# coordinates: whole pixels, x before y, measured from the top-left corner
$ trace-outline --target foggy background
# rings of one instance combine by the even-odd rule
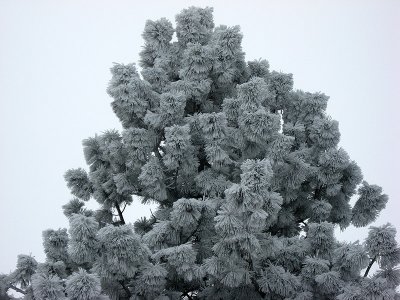
[[[70,168],[86,167],[81,144],[82,140],[108,129],[121,127],[110,106],[111,99],[106,93],[112,62],[129,63],[138,61],[138,54],[143,44],[141,36],[146,20],[166,17],[174,23],[175,15],[190,5],[214,7],[214,24],[240,25],[244,36],[242,46],[248,60],[264,58],[269,61],[272,70],[294,73],[295,87],[312,92],[320,91],[329,94],[328,113],[340,123],[341,145],[362,169],[365,181],[380,185],[389,197],[387,208],[373,225],[381,225],[390,222],[400,229],[400,184],[399,180],[400,158],[399,94],[400,90],[400,1],[152,1],[36,1],[0,0],[0,273],[7,273],[15,269],[17,254],[32,254],[39,262],[43,262],[42,231],[49,228],[69,227],[60,207],[72,198],[63,179],[64,172]],[[136,200],[125,212],[127,222],[133,222],[140,216],[149,215],[149,206],[143,206]],[[340,240],[364,240],[367,230],[350,227],[343,233],[337,234]],[[96,207],[95,200],[91,200],[89,207]]]

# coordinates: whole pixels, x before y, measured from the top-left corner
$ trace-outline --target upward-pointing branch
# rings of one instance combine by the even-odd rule
[[[364,277],[368,277],[367,276],[372,266],[376,260],[377,259],[377,255],[372,259],[371,260],[364,274]]]

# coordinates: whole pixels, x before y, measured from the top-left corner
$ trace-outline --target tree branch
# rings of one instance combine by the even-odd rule
[[[207,160],[204,148],[204,146],[201,146],[200,148],[197,157],[198,155],[199,163],[198,168],[198,172],[200,172],[206,168],[207,167],[211,167],[211,166]]]
[[[267,294],[263,292],[260,287],[256,279],[257,278],[252,277],[251,280],[252,284],[255,286],[256,290],[260,295],[263,299],[266,295]]]
[[[115,206],[117,210],[120,220],[120,221],[122,224],[126,224],[121,210],[118,203],[116,202],[115,201]]]
[[[158,149],[158,147],[155,147],[153,150],[155,154],[155,155],[159,160],[161,165],[164,170],[166,169],[166,167],[164,163],[161,155]]]
[[[157,219],[153,213],[151,209],[150,210],[151,215],[155,220],[156,222],[157,220]]]
[[[175,186],[171,188],[168,186],[174,184],[174,182],[169,183],[171,184],[166,185],[167,189],[166,190],[167,194],[168,202],[172,204],[177,197],[177,193],[176,189],[173,189],[177,186]],[[163,160],[162,156],[159,151],[158,146],[156,146],[153,150],[155,155],[158,159],[163,170],[166,175],[167,172],[167,168],[164,163]],[[175,175],[174,176],[175,178]]]
[[[263,299],[266,295],[267,294],[263,292],[260,287],[255,277],[256,272],[255,271],[253,260],[252,261],[251,255],[247,258],[245,258],[242,256],[247,263],[249,264],[250,270],[252,273],[253,271],[254,276],[251,276],[251,281],[254,286],[256,290],[260,295]]]
[[[124,208],[122,210],[122,214],[124,212],[127,206],[127,205],[126,201],[124,204]]]
[[[17,287],[10,283],[9,285],[9,289],[10,288],[22,294],[26,295],[28,293],[23,290]]]
[[[174,182],[174,189],[177,193],[177,185],[178,173],[178,169],[177,169],[174,175],[174,180],[173,178]]]
[[[120,281],[119,282],[123,288],[129,298],[133,295],[132,294],[128,287],[126,286],[122,280]]]
[[[201,223],[200,220],[199,220],[197,225],[193,232],[185,239],[186,240],[181,243],[183,244],[187,243],[190,239],[197,231],[200,227]]]
[[[377,259],[377,255],[372,259],[371,260],[364,274],[364,277],[368,277],[367,276],[372,266],[376,260]]]

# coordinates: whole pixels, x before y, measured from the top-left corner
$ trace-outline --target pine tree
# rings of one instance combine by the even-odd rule
[[[139,68],[132,64],[115,64],[111,69],[112,77],[107,90],[113,100],[111,106],[123,127],[122,132],[110,130],[83,141],[84,155],[89,168],[68,169],[64,178],[74,198],[62,208],[70,223],[70,229],[46,230],[43,234],[46,262],[38,264],[31,256],[20,255],[14,273],[0,276],[0,296],[10,288],[25,293],[25,299],[255,299],[354,299],[400,299],[396,289],[400,283],[400,250],[395,239],[396,229],[389,224],[379,227],[372,227],[364,243],[338,242],[334,236],[334,228],[363,227],[374,222],[388,200],[381,187],[365,182],[359,167],[338,144],[340,139],[339,125],[326,112],[329,97],[324,94],[293,90],[293,75],[270,70],[267,60],[245,61],[245,55],[241,47],[242,35],[239,27],[214,26],[212,8],[189,7],[177,15],[175,28],[167,18],[146,22],[143,35],[144,47],[140,54]],[[156,203],[158,208],[150,218],[142,218],[129,225],[124,217],[124,208],[132,203],[133,195],[146,203]],[[94,198],[101,207],[96,211],[85,209],[85,202]],[[371,266],[379,265],[379,270],[371,275]],[[358,197],[355,206],[350,205],[351,197]]]

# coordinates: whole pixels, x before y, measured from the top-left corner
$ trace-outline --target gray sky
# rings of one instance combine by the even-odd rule
[[[83,139],[111,128],[121,128],[110,106],[111,100],[105,92],[110,76],[109,69],[113,62],[136,62],[143,43],[141,35],[146,20],[166,17],[172,21],[180,10],[191,5],[214,7],[215,24],[240,25],[244,34],[243,45],[247,60],[266,58],[274,70],[294,73],[295,87],[311,92],[322,91],[331,97],[327,112],[340,123],[341,145],[360,166],[367,182],[381,185],[390,198],[387,208],[375,224],[390,222],[400,229],[400,185],[398,171],[400,167],[400,127],[398,122],[400,85],[400,1],[146,1],[36,1],[0,0],[0,273],[14,270],[17,255],[31,253],[40,261],[44,260],[41,232],[48,228],[67,227],[67,221],[60,208],[71,198],[62,176],[68,168],[86,167],[81,144]],[[135,201],[127,211],[127,219],[132,222],[139,216],[149,214],[149,209]],[[353,240],[365,238],[367,230],[351,228],[339,235],[340,239]]]

